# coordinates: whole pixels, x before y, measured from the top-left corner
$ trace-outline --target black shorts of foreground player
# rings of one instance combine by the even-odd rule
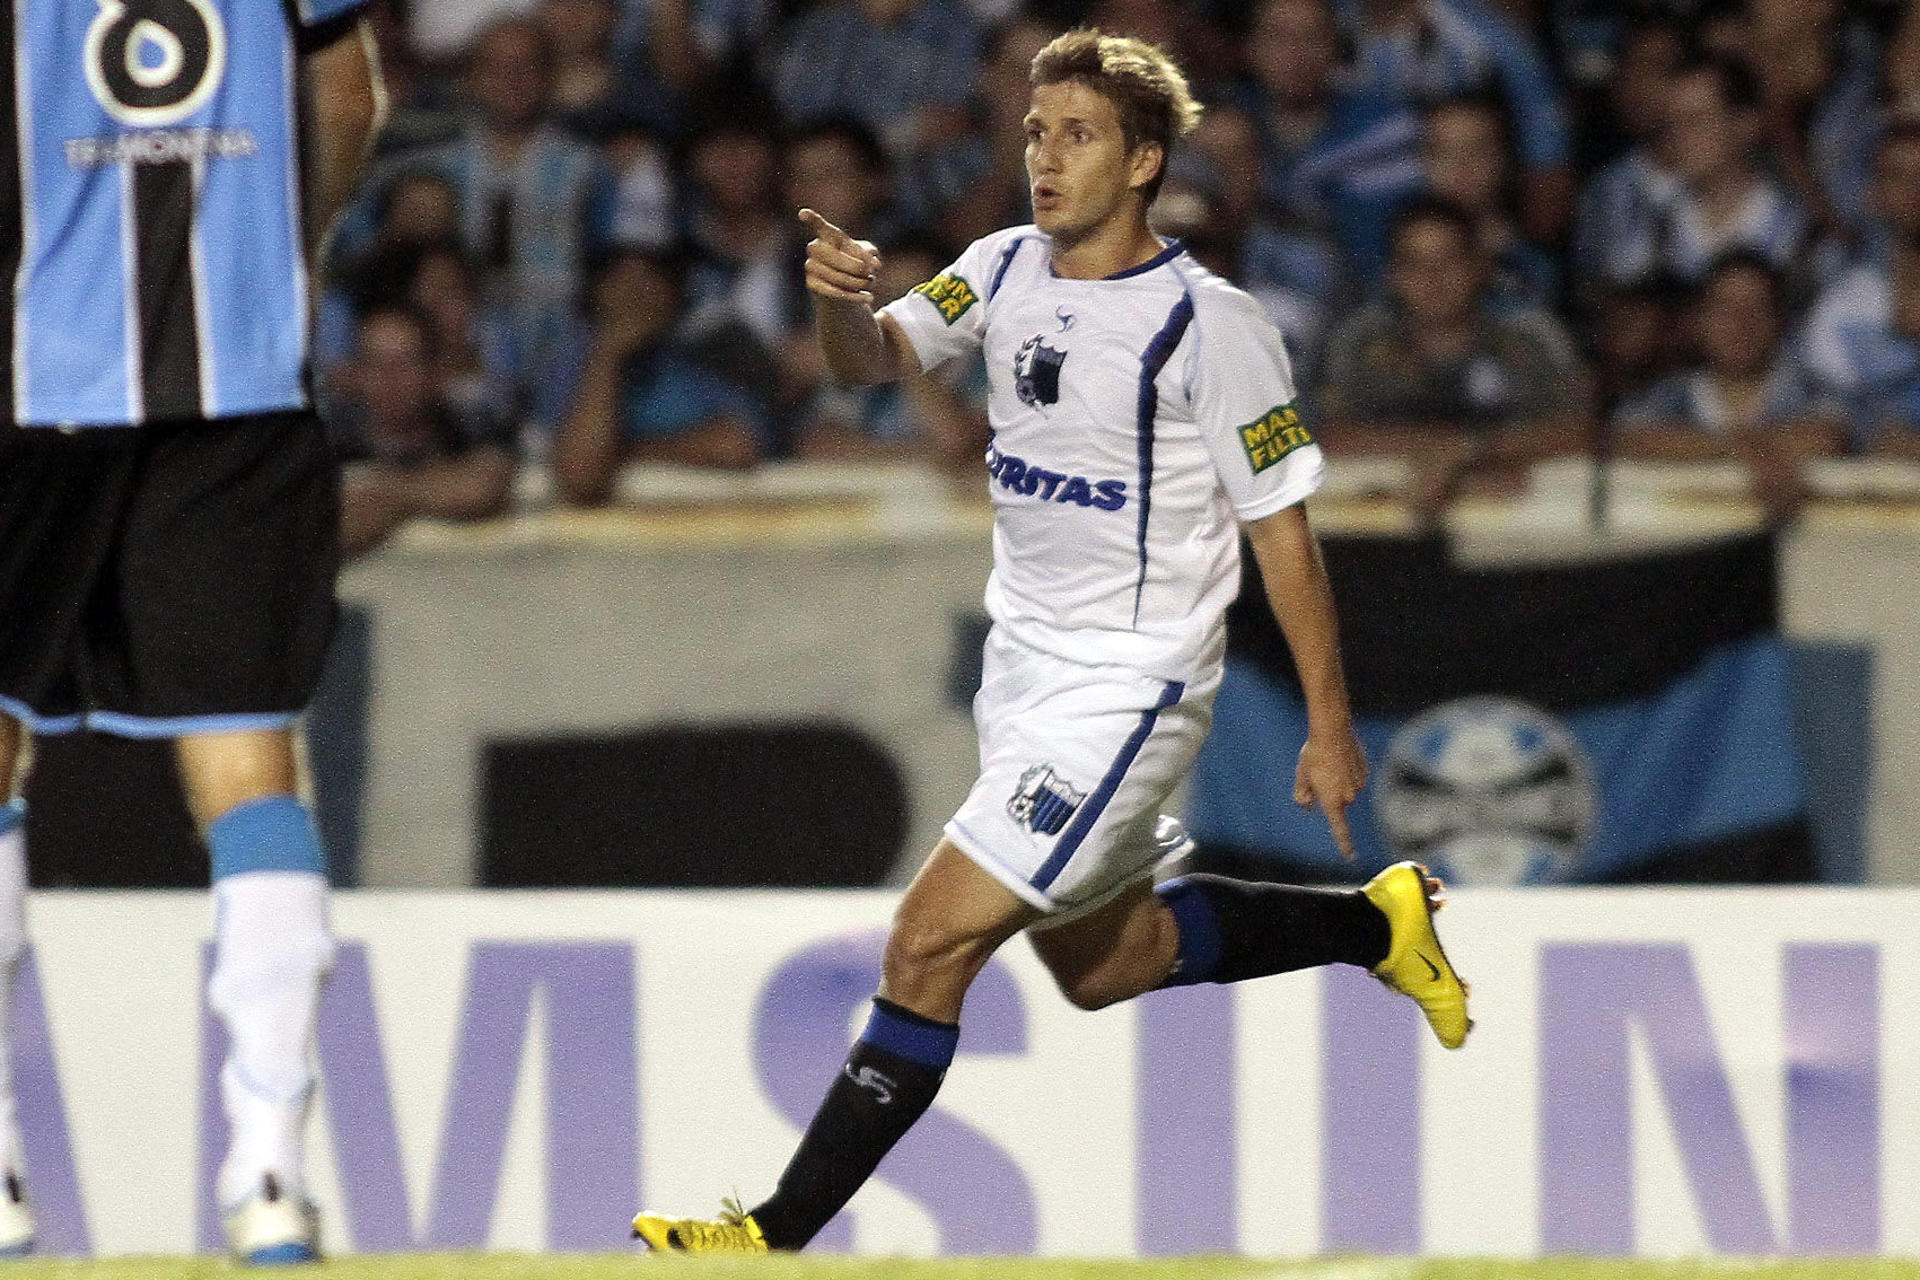
[[[1199,116],[1179,70],[1153,45],[1081,31],[1061,36],[1034,58],[1026,156],[1036,222],[976,242],[948,271],[875,314],[871,290],[879,255],[809,209],[799,215],[814,231],[806,268],[828,366],[847,382],[898,381],[959,355],[983,351],[990,375],[990,488],[996,507],[995,558],[985,597],[993,622],[976,709],[982,774],[899,905],[871,1017],[770,1197],[749,1211],[733,1203],[714,1220],[640,1214],[633,1229],[655,1249],[698,1252],[799,1250],[840,1210],[932,1102],[954,1054],[965,993],[996,948],[1023,930],[1069,1001],[1093,1010],[1169,985],[1236,982],[1333,962],[1361,965],[1418,1002],[1443,1045],[1459,1048],[1469,1031],[1465,993],[1431,926],[1439,885],[1411,862],[1387,869],[1357,892],[1312,889],[1193,875],[1154,885],[1154,865],[1186,843],[1177,823],[1159,813],[1206,735],[1224,651],[1223,614],[1239,583],[1239,537],[1245,531],[1301,676],[1311,726],[1294,771],[1295,800],[1322,808],[1341,853],[1353,856],[1344,812],[1365,782],[1366,764],[1352,727],[1329,584],[1301,501],[1319,485],[1325,461],[1297,412],[1284,345],[1256,303],[1153,235],[1145,216],[1174,142]]]

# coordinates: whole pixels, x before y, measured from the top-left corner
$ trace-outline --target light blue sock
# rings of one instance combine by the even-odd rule
[[[272,1173],[283,1187],[298,1193],[304,1185],[304,1129],[312,1088],[313,1037],[320,986],[333,954],[322,851],[310,812],[292,795],[275,795],[244,802],[214,820],[207,832],[216,907],[216,948],[208,1003],[223,1019],[230,1037],[230,1053],[222,1073],[222,1091],[233,1140],[219,1173],[220,1202],[232,1205],[259,1191],[264,1174]]]
[[[233,875],[258,871],[310,872],[325,876],[325,862],[312,816],[296,796],[282,794],[262,797],[237,804],[209,825],[207,835],[213,879],[216,883]]]

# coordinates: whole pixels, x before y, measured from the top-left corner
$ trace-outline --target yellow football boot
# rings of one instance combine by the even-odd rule
[[[1363,887],[1364,894],[1389,920],[1390,939],[1387,957],[1371,971],[1390,989],[1410,997],[1421,1008],[1438,1040],[1446,1049],[1459,1049],[1474,1025],[1467,1012],[1468,988],[1451,967],[1432,924],[1432,917],[1438,906],[1435,896],[1443,886],[1419,864],[1407,860],[1383,870]]]
[[[644,1240],[655,1252],[720,1253],[767,1253],[771,1251],[757,1223],[734,1199],[724,1199],[720,1216],[715,1219],[672,1218],[644,1212],[634,1218],[632,1224],[634,1237]]]

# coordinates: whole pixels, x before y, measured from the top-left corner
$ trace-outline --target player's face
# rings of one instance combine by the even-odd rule
[[[1115,102],[1079,81],[1069,81],[1035,87],[1024,124],[1027,139],[1026,158],[1035,223],[1043,232],[1071,244],[1127,214],[1132,190],[1150,179],[1159,164],[1158,149],[1150,146],[1128,149]]]

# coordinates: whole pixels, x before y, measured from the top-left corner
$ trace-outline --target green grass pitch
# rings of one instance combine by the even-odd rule
[[[278,1273],[288,1280],[1737,1280],[1920,1280],[1920,1261],[1886,1259],[1766,1261],[1728,1260],[1663,1262],[1562,1259],[1526,1261],[1335,1258],[1290,1261],[1231,1258],[1196,1258],[1138,1262],[1079,1260],[981,1259],[929,1261],[882,1258],[802,1257],[726,1259],[605,1255],[440,1254],[348,1257]],[[29,1261],[0,1264],[0,1280],[211,1280],[249,1274],[215,1258],[118,1258],[93,1261]]]

